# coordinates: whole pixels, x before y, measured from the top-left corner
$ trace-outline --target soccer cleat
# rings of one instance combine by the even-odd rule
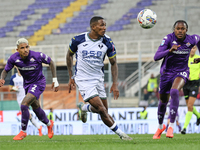
[[[159,129],[159,127],[153,137],[153,139],[160,139],[162,133],[166,128],[166,127],[163,123],[163,129]]]
[[[54,122],[51,120],[50,119],[51,125],[46,127],[48,128],[48,137],[51,139],[52,138],[54,134],[53,129]]]
[[[186,134],[186,129],[184,127],[181,132],[181,134]]]
[[[81,102],[77,104],[79,105],[78,106],[81,111],[81,119],[84,124],[87,120],[87,112],[82,110],[82,108],[84,104],[85,103]]]
[[[15,140],[23,140],[27,135],[25,132],[21,131],[19,131],[21,132],[12,139]]]
[[[171,127],[169,127],[167,131],[166,136],[168,138],[173,138],[173,128]]]
[[[42,133],[42,126],[40,126],[39,130],[38,128],[39,133],[39,137],[40,136],[44,135]]]
[[[198,118],[196,124],[197,125],[199,125],[200,123],[200,118]]]
[[[132,138],[127,135],[128,134],[123,133],[120,137],[122,140],[127,140],[125,141],[134,140]]]

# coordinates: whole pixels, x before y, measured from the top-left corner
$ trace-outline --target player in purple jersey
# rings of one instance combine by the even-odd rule
[[[54,87],[54,92],[57,92],[59,88],[59,84],[57,80],[56,73],[56,68],[54,63],[51,59],[51,58],[46,55],[45,54],[40,52],[36,52],[29,50],[29,46],[28,42],[25,38],[21,38],[16,42],[17,46],[17,52],[11,55],[7,62],[7,63],[4,69],[1,74],[0,85],[0,87],[4,85],[7,74],[15,65],[19,70],[24,79],[24,87],[26,95],[23,100],[21,104],[22,119],[21,120],[21,129],[20,133],[13,138],[13,140],[21,140],[27,136],[26,132],[27,126],[29,119],[30,114],[29,113],[29,106],[31,105],[32,108],[39,120],[46,124],[48,129],[48,137],[51,138],[53,137],[53,126],[54,122],[48,120],[45,113],[41,108],[38,99],[45,89],[46,85],[46,80],[42,72],[42,63],[49,64],[52,73],[53,81],[52,86],[52,90]]]
[[[107,99],[104,86],[104,74],[103,69],[104,65],[103,62],[106,55],[108,56],[111,66],[111,68],[113,83],[109,92],[113,92],[114,98],[116,100],[119,96],[119,91],[117,86],[118,70],[115,47],[112,41],[109,37],[105,35],[106,27],[106,23],[103,17],[95,16],[90,20],[91,31],[74,37],[71,43],[66,57],[69,76],[69,93],[72,87],[76,84],[85,102],[89,102],[89,104],[85,104],[81,103],[79,107],[81,111],[81,118],[83,122],[87,121],[86,113],[89,112],[98,113],[106,126],[107,126],[114,132],[123,140],[132,140],[132,138],[127,135],[119,129],[116,123],[113,119],[108,113],[108,108]],[[77,58],[76,67],[76,72],[73,77],[73,55],[76,54],[76,60]]]
[[[165,36],[154,57],[154,60],[157,61],[163,59],[163,60],[160,71],[161,76],[160,77],[160,83],[159,87],[160,99],[158,107],[158,119],[159,125],[157,130],[154,136],[153,135],[153,139],[160,139],[160,137],[162,133],[165,129],[166,127],[163,123],[164,116],[166,111],[166,107],[169,100],[169,96],[171,96],[172,102],[171,100],[170,107],[170,122],[169,127],[166,134],[166,137],[171,138],[173,138],[173,128],[175,119],[179,104],[179,92],[180,90],[188,79],[189,75],[188,59],[189,59],[190,52],[193,46],[196,45],[200,50],[200,39],[199,35],[190,35],[186,34],[188,29],[188,27],[187,23],[183,20],[179,20],[174,23],[173,30],[174,32]]]

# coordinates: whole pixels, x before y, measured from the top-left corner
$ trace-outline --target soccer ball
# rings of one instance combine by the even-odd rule
[[[156,23],[157,16],[156,13],[149,9],[145,9],[141,10],[138,14],[137,19],[141,27],[145,29],[149,29],[153,27]]]

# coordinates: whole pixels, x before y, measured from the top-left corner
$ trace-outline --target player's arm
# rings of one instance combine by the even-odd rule
[[[72,79],[73,73],[73,57],[74,53],[69,49],[67,53],[66,60],[67,67],[69,76],[69,84],[68,82],[69,94],[71,92],[72,88],[75,88],[75,82],[73,78]]]
[[[55,88],[54,90],[56,93],[59,89],[59,84],[57,80],[57,76],[55,63],[51,60],[49,65],[50,67],[51,72],[52,74],[53,80],[52,85],[52,89]]]
[[[7,76],[7,71],[6,73],[5,68],[1,73],[0,86],[1,87],[4,85],[6,76]]]
[[[112,75],[113,83],[110,90],[110,93],[113,92],[114,98],[114,99],[118,99],[119,95],[118,84],[117,86],[118,74],[118,67],[116,59],[116,57],[112,57],[114,58],[109,59],[111,66],[111,71]]]

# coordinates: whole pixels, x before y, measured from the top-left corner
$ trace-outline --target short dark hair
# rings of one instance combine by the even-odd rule
[[[186,21],[182,20],[178,20],[174,23],[173,28],[174,29],[177,23],[185,23],[187,29],[188,29],[188,25]]]
[[[98,22],[98,20],[105,19],[103,17],[99,16],[95,16],[91,18],[90,23],[90,27],[92,27],[92,24],[96,22]]]

